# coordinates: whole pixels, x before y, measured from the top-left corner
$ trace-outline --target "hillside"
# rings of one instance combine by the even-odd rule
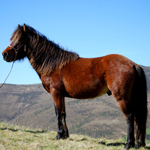
[[[0,89],[0,121],[4,121],[12,124],[24,126],[32,128],[40,128],[46,130],[52,130],[56,131],[57,128],[56,125],[57,124],[54,109],[53,102],[50,94],[46,92],[40,84],[35,85],[6,85]],[[70,133],[73,134],[73,133],[78,134],[88,135],[92,137],[97,137],[116,138],[125,137],[127,128],[125,119],[117,104],[112,96],[104,95],[104,96],[91,100],[78,100],[66,98],[67,123]],[[148,83],[148,87],[150,90],[150,67],[143,67],[146,73]],[[150,95],[150,92],[147,93]],[[150,99],[147,100],[150,101]],[[147,117],[150,118],[150,116]],[[149,127],[149,122],[148,125]]]
[[[95,139],[87,136],[71,134],[69,138],[64,140],[55,140],[55,134],[57,133],[52,131],[46,132],[40,129],[31,129],[23,127],[9,125],[4,123],[0,123],[0,149],[3,150],[7,149],[16,150],[24,149],[29,150],[42,150],[40,149],[49,150],[76,150],[85,150],[89,149],[92,150],[120,150],[124,149],[125,141],[125,139],[113,139],[109,140],[100,138]],[[146,148],[141,148],[138,150],[141,150],[150,149],[150,142],[146,141]]]

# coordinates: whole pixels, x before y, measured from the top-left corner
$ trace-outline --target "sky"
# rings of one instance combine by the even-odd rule
[[[28,0],[22,1],[18,0],[4,0],[0,2],[0,53],[10,44],[10,40],[12,34],[19,24],[22,25],[25,23],[31,26],[46,36],[50,40],[58,44],[65,49],[78,53],[80,57],[99,57],[111,54],[120,54],[125,56],[138,64],[145,66],[150,66],[150,0],[73,0]],[[37,74],[33,69],[27,58],[22,61],[16,61],[12,71],[6,82],[10,84],[36,84],[41,82]],[[0,78],[0,83],[3,83],[10,70],[12,63],[4,62],[2,55],[0,55],[0,69],[1,73]]]

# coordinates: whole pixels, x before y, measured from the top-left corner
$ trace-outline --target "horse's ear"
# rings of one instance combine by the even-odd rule
[[[23,27],[23,31],[26,32],[26,25],[24,23]]]
[[[18,28],[19,30],[20,26],[18,23]]]

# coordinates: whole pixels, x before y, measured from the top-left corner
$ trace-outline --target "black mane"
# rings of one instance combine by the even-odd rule
[[[22,25],[20,29],[18,26],[18,28],[14,33],[11,39],[11,40],[15,40],[21,38],[22,35],[26,36],[27,50],[27,57],[29,58],[30,62],[33,67],[37,72],[38,73],[50,74],[57,68],[61,69],[64,66],[71,61],[74,61],[78,59],[79,55],[75,53],[65,50],[58,45],[53,42],[49,40],[43,35],[37,31],[33,28],[29,26],[25,25],[25,32]],[[27,33],[25,34],[21,33],[23,32]]]

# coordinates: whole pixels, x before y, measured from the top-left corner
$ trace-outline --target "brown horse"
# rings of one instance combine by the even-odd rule
[[[120,55],[114,54],[96,58],[82,58],[78,56],[78,54],[64,50],[60,46],[49,40],[44,36],[31,27],[24,24],[23,26],[18,25],[18,28],[14,32],[10,40],[12,41],[10,45],[3,51],[3,57],[5,61],[10,62],[22,59],[27,56],[32,66],[36,71],[40,78],[44,87],[52,96],[55,108],[58,124],[58,132],[56,138],[59,139],[64,139],[70,136],[69,135],[66,123],[65,97],[77,98],[78,99],[94,98],[100,96],[104,94],[113,95],[124,115],[126,119],[128,127],[127,136],[127,143],[125,147],[128,149],[135,146],[134,129],[135,127],[136,135],[136,148],[139,148],[141,146],[145,146],[146,124],[147,120],[147,85],[145,75],[143,70],[141,67],[125,57]]]

